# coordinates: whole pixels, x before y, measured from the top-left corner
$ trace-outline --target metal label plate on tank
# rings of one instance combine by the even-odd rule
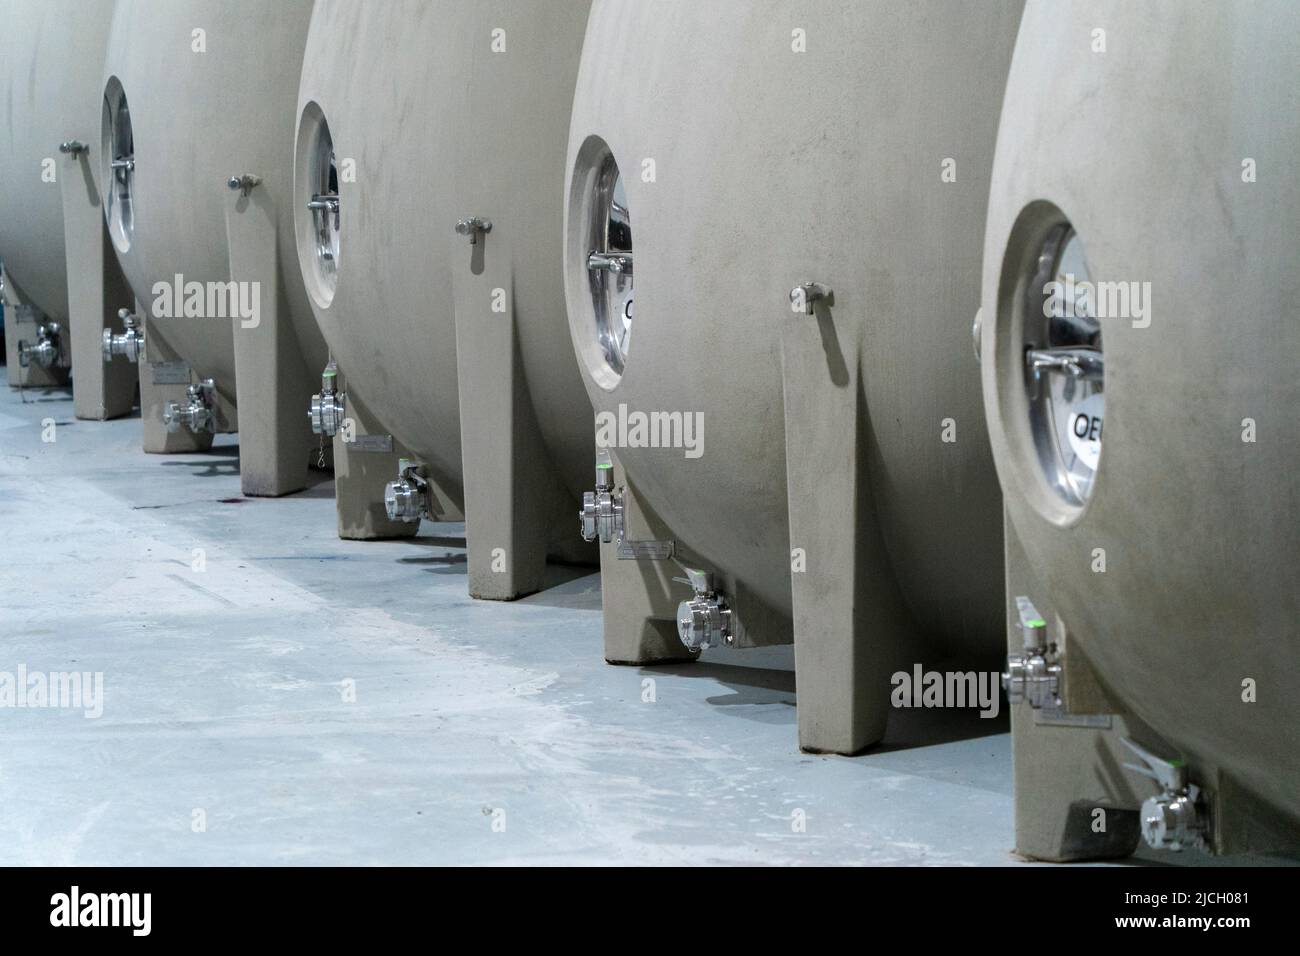
[[[620,560],[635,560],[639,559],[656,560],[669,560],[673,554],[673,540],[647,540],[633,541],[625,540],[620,542],[618,546],[617,555]]]
[[[358,435],[350,442],[346,443],[348,450],[363,453],[393,453],[393,439],[391,435],[379,435]]]
[[[152,375],[152,382],[154,386],[165,385],[189,385],[191,381],[191,368],[186,362],[170,362],[150,363]]]
[[[1059,710],[1039,709],[1034,712],[1035,725],[1084,727],[1098,729],[1110,729],[1112,725],[1112,716],[1108,714],[1097,714],[1093,715],[1065,713]]]

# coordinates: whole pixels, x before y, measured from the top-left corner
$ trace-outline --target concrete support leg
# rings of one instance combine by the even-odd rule
[[[102,203],[91,172],[88,152],[62,155],[59,173],[62,193],[69,301],[70,346],[74,380],[74,413],[78,419],[105,420],[128,414],[133,408],[138,371],[123,355],[106,362],[101,348],[104,328],[119,333],[125,330],[117,311],[132,306],[132,296],[111,244],[103,214]]]
[[[568,510],[576,538],[578,504],[564,492],[549,463],[524,378],[516,333],[510,250],[500,230],[455,247],[455,307],[469,589],[472,598],[509,601],[543,588],[550,531]]]
[[[1119,716],[1101,714],[1046,716],[1023,702],[1011,710],[1016,851],[1026,857],[1057,862],[1126,857],[1136,849],[1140,836],[1138,812],[1143,797],[1135,793],[1123,764],[1133,758],[1123,750],[1121,739],[1128,731]],[[1038,581],[1010,523],[1005,522],[1009,654],[1023,652],[1015,600],[1018,595],[1028,596],[1058,638],[1060,626],[1049,596]],[[1066,685],[1085,683],[1066,674]]]
[[[697,658],[679,640],[676,622],[677,605],[690,590],[672,580],[681,571],[672,560],[618,559],[616,542],[600,546],[604,655],[608,663],[638,665],[691,661]],[[629,541],[670,540],[672,536],[668,528],[641,500],[628,480],[616,453],[612,453],[615,487],[622,491],[626,537]]]
[[[333,438],[334,477],[339,538],[358,540],[414,537],[420,525],[414,522],[396,522],[388,519],[384,504],[384,486],[398,475],[398,459],[411,456],[387,434],[382,432],[377,421],[349,394],[344,417],[351,425]]]
[[[43,368],[38,365],[21,366],[18,347],[20,341],[34,342],[38,337],[39,326],[45,321],[45,316],[27,301],[8,274],[3,273],[5,344],[9,386],[13,388],[57,387],[66,385],[68,378],[68,369],[64,367]],[[67,348],[65,335],[63,348]]]
[[[800,748],[813,752],[855,753],[883,739],[889,708],[890,676],[900,666],[899,649],[911,625],[896,586],[874,515],[867,481],[866,417],[861,398],[859,324],[836,323],[825,301],[817,302],[815,316],[788,315],[782,341],[791,546],[805,567],[801,572],[792,557],[792,597]]]
[[[186,390],[194,377],[190,368],[152,327],[146,311],[138,302],[134,311],[144,330],[146,359],[138,364],[143,450],[148,454],[174,454],[209,450],[214,436],[209,432],[192,433],[184,428],[169,432],[163,422],[163,410],[168,402],[183,403],[186,399]]]
[[[267,189],[254,187],[246,195],[235,189],[229,193],[226,210],[227,233],[232,280],[253,291],[258,307],[251,318],[233,318],[236,377],[236,403],[240,411],[240,467],[242,493],[251,496],[280,496],[306,488],[309,456],[315,441],[308,420],[309,401],[319,381],[319,370],[307,370],[293,327],[283,283],[277,228],[277,208]]]

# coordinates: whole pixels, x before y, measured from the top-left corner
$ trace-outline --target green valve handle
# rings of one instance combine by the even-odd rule
[[[1019,616],[1024,648],[1029,651],[1040,651],[1046,648],[1046,623],[1031,601],[1026,597],[1016,597],[1016,603]]]
[[[596,470],[596,486],[598,491],[607,491],[613,487],[612,472],[612,459],[607,449],[601,449],[597,451]]]

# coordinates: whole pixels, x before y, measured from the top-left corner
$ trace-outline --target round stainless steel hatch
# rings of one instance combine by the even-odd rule
[[[1096,316],[1095,295],[1081,239],[1069,223],[1062,223],[1049,230],[1034,261],[1035,273],[1026,287],[1027,302],[1024,311],[1025,377],[1032,439],[1043,477],[1056,496],[1067,506],[1080,509],[1089,499],[1100,459],[1104,413],[1103,377],[1104,368],[1100,325]]]
[[[103,115],[103,153],[106,165],[104,171],[106,220],[112,240],[123,252],[130,248],[134,223],[134,174],[135,166],[133,133],[128,101],[120,82],[115,78],[109,80],[105,93]]]
[[[322,116],[317,126],[307,174],[307,187],[310,193],[305,202],[311,211],[314,243],[314,260],[319,280],[327,298],[331,298],[336,287],[340,245],[340,208],[339,185],[336,158],[328,124]]]
[[[587,265],[599,346],[606,363],[617,376],[623,373],[630,344],[633,312],[633,261],[630,218],[623,178],[612,155],[607,153],[596,172],[592,187]]]

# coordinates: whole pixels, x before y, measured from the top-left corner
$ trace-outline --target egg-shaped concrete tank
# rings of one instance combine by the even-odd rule
[[[1028,4],[1006,92],[990,198],[983,284],[983,395],[1008,521],[1008,599],[1024,598],[1026,646],[1040,644],[1061,669],[1060,703],[1069,713],[1092,715],[1147,754],[1080,727],[1048,727],[1029,702],[1016,707],[1017,841],[1023,852],[1058,859],[1120,851],[1097,845],[1082,811],[1071,833],[1069,807],[1145,806],[1138,822],[1153,846],[1203,841],[1214,849],[1277,848],[1276,837],[1250,832],[1269,817],[1300,837],[1300,701],[1294,681],[1300,670],[1300,539],[1295,532],[1300,506],[1300,328],[1295,319],[1300,253],[1300,129],[1293,121],[1300,64],[1300,10],[1283,0],[1245,4],[1054,2]],[[1146,759],[1171,779],[1201,790],[1195,814],[1154,781],[1115,770]],[[1033,675],[1012,668],[1023,696],[1035,696]]]
[[[104,212],[117,255],[146,316],[146,347],[152,360],[170,356],[189,366],[197,380],[212,380],[217,398],[219,431],[234,429],[233,410],[246,386],[253,406],[238,408],[245,493],[278,494],[302,485],[302,476],[285,477],[252,459],[279,455],[291,443],[295,470],[304,474],[312,436],[305,412],[311,389],[327,356],[297,266],[291,209],[296,95],[312,5],[310,0],[263,3],[256,0],[118,0],[109,42],[103,81],[103,176],[113,184]],[[293,378],[294,400],[283,408],[276,404],[286,389],[271,385],[282,374]],[[252,381],[238,382],[240,345],[248,345]],[[264,236],[239,215],[265,218]],[[146,447],[156,416],[146,409]],[[252,263],[247,274],[231,263],[246,258]],[[250,468],[267,472],[250,487]],[[256,359],[268,359],[273,367],[259,367]]]
[[[853,751],[880,738],[894,666],[951,654],[988,658],[1002,642],[1000,506],[979,400],[978,367],[971,354],[970,326],[978,304],[984,208],[998,113],[1021,4],[614,3],[596,2],[590,20],[570,137],[565,262],[570,326],[599,422],[627,418],[613,445],[626,484],[627,536],[672,540],[678,560],[714,577],[674,586],[672,562],[639,562],[634,572],[605,548],[606,657],[634,663],[675,657],[703,632],[741,645],[795,641],[801,743],[808,749]],[[611,207],[624,207],[635,265],[635,334],[627,337],[628,309],[598,254],[623,241]],[[661,447],[632,430],[632,417],[676,413],[699,421],[703,439],[695,448]],[[609,180],[621,180],[626,202],[610,201]],[[622,594],[610,583],[625,572],[630,581]],[[725,610],[731,621],[710,625],[709,617]]]
[[[39,385],[65,376],[72,356],[66,334],[56,363],[46,370],[38,365],[24,370],[15,351],[20,338],[31,341],[37,324],[48,320],[67,328],[70,319],[59,145],[79,137],[88,142],[98,127],[101,71],[113,7],[112,0],[8,0],[0,5],[0,106],[4,111],[0,150],[0,257],[8,277],[11,325],[29,306],[41,314],[6,336],[10,385],[18,385],[32,375]]]
[[[346,386],[342,408],[363,439],[378,439],[465,510],[472,594],[510,598],[539,584],[520,551],[592,559],[572,533],[573,518],[592,456],[590,414],[565,324],[560,251],[564,162],[570,108],[588,7],[587,2],[367,2],[327,0],[315,6],[300,90],[296,188],[300,262],[317,319]],[[384,483],[397,474],[376,473],[369,445],[335,439],[341,534],[357,537],[399,535],[402,523],[383,514]],[[488,566],[497,547],[508,557],[493,571]]]

